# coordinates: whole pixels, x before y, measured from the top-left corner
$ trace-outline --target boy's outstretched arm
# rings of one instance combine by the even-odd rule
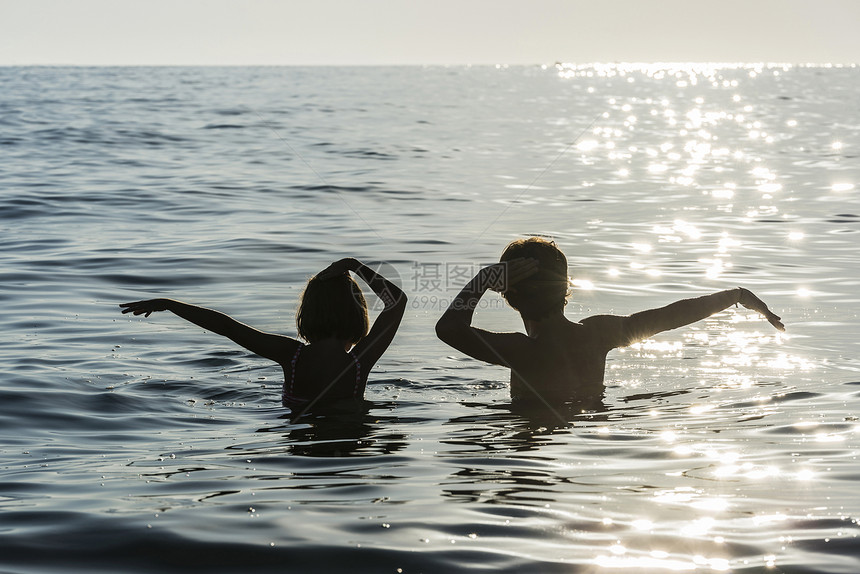
[[[147,317],[153,312],[170,311],[180,317],[205,329],[226,337],[254,353],[279,363],[292,355],[298,343],[293,339],[285,336],[266,333],[239,322],[224,313],[171,299],[160,298],[120,304],[123,314],[130,313]]]
[[[457,296],[453,299],[444,313],[437,322],[435,330],[440,340],[469,356],[493,364],[509,366],[512,354],[522,350],[522,340],[525,336],[519,333],[496,333],[477,328],[471,325],[474,311],[479,301],[487,290],[502,292],[513,287],[517,282],[537,272],[539,263],[534,259],[515,259],[510,261],[489,266],[480,270],[471,281],[466,284]]]
[[[699,297],[680,300],[661,308],[643,311],[623,318],[621,328],[625,340],[624,345],[645,339],[655,334],[687,325],[708,317],[733,305],[738,304],[762,314],[770,324],[781,331],[786,330],[779,317],[770,311],[766,304],[749,290],[741,287]]]

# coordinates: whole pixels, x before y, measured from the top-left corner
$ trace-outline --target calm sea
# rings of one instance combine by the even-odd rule
[[[536,67],[234,68],[0,68],[0,572],[536,572],[692,571],[857,573],[860,569],[860,421],[860,234],[860,68],[820,66],[589,65]],[[567,252],[576,286],[567,310],[571,319],[598,313],[623,314],[742,284],[759,294],[788,325],[785,336],[742,308],[609,355],[604,408],[584,414],[565,404],[536,413],[511,407],[505,370],[463,357],[434,338],[433,326],[448,300],[481,265],[495,261],[507,241],[530,234],[550,235]],[[307,277],[345,255],[384,265],[410,295],[410,307],[395,342],[371,375],[365,414],[290,421],[280,403],[280,368],[167,313],[134,319],[119,313],[119,302],[163,295],[219,309],[260,328],[293,335],[296,300]],[[489,329],[522,329],[516,314],[495,297],[484,299],[476,322]]]

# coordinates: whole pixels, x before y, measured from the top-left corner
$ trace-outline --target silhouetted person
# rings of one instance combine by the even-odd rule
[[[553,242],[540,238],[530,238],[513,242],[505,248],[498,264],[483,268],[459,293],[436,324],[436,333],[441,340],[458,350],[476,359],[511,368],[511,399],[539,400],[548,404],[569,400],[593,399],[602,395],[606,356],[610,350],[632,344],[664,331],[690,324],[737,304],[761,313],[776,329],[784,330],[783,324],[757,296],[742,287],[699,297],[680,300],[665,307],[643,311],[629,316],[597,315],[574,322],[567,319],[563,313],[569,291],[567,259]],[[516,332],[500,333],[483,330],[471,325],[475,307],[487,289],[500,292],[510,305],[521,314],[526,334]]]
[[[302,414],[313,406],[330,406],[362,401],[369,372],[391,343],[405,311],[407,298],[398,287],[370,268],[353,258],[345,258],[334,263],[309,280],[301,298],[296,318],[298,334],[307,344],[283,335],[266,333],[244,324],[220,312],[169,299],[154,299],[121,304],[124,313],[148,316],[153,312],[167,310],[203,328],[228,338],[252,352],[280,364],[284,371],[283,404],[297,414]],[[349,275],[350,271],[361,277],[381,299],[384,307],[368,332],[367,305],[359,285]]]

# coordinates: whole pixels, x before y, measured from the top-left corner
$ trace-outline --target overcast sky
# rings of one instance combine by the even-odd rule
[[[663,61],[859,63],[860,55],[860,0],[300,0],[0,0],[0,65],[61,64],[99,65],[202,64],[208,65],[435,64],[539,64],[556,62]]]

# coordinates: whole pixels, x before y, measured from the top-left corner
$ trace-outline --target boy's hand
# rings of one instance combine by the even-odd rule
[[[771,312],[764,302],[750,291],[744,288],[740,288],[739,304],[747,308],[758,312],[762,314],[770,324],[780,331],[786,331],[780,317]]]
[[[487,289],[501,293],[513,291],[516,284],[538,272],[538,260],[533,258],[517,258],[505,262],[501,262],[487,267],[481,270],[481,286]]]
[[[151,300],[145,300],[120,304],[119,306],[123,308],[122,314],[131,313],[136,316],[142,314],[147,318],[151,313],[166,310],[170,301],[166,299],[153,299]]]

